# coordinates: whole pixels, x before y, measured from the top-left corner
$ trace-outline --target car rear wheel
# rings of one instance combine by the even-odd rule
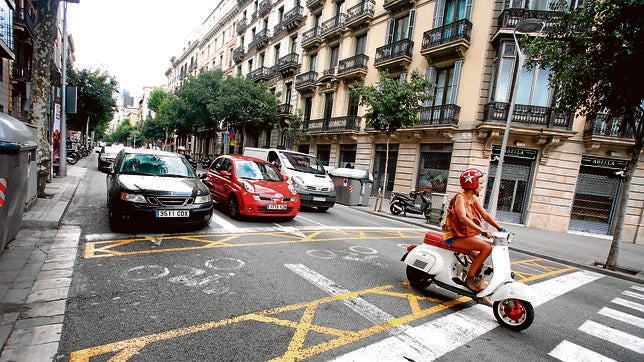
[[[228,201],[228,212],[231,217],[231,218],[235,219],[239,218],[240,214],[239,209],[239,204],[235,196],[230,196],[230,197]]]

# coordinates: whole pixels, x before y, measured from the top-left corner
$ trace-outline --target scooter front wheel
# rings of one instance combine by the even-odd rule
[[[406,275],[409,282],[412,287],[417,290],[422,291],[429,287],[433,281],[433,276],[413,267],[408,265],[406,268]]]
[[[493,313],[498,322],[502,325],[514,331],[519,331],[527,329],[532,323],[534,319],[534,309],[531,303],[523,300],[510,298],[499,301],[493,302]]]

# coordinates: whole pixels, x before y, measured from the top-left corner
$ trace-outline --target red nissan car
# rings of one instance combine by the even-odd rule
[[[300,198],[292,185],[287,181],[288,177],[283,175],[270,163],[261,159],[240,155],[221,155],[210,164],[206,174],[202,176],[204,184],[209,188],[213,200],[226,206],[229,214],[233,219],[242,216],[260,216],[277,217],[289,220],[295,217],[300,209]]]

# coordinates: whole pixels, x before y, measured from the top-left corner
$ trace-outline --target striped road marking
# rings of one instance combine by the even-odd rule
[[[641,354],[644,354],[644,339],[624,332],[590,320],[585,322],[579,328],[580,331],[623,347]]]
[[[334,359],[334,361],[356,361],[360,360],[379,361],[432,361],[484,334],[498,326],[490,308],[482,305],[476,305],[458,312],[450,314],[419,326],[411,328],[406,333],[411,336],[425,347],[425,352],[421,354],[397,337],[391,337],[354,351]],[[532,304],[536,307],[557,297],[602,277],[602,275],[586,271],[580,271],[530,285],[538,299]]]
[[[561,361],[568,362],[612,362],[616,361],[593,351],[577,345],[566,340],[564,340],[548,354]]]

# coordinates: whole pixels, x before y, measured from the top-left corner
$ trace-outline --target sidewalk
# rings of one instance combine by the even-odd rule
[[[97,158],[90,156],[80,160],[77,165],[68,165],[66,177],[54,177],[46,187],[46,192],[53,196],[49,199],[38,199],[24,214],[20,230],[15,239],[9,243],[0,257],[0,339],[4,347],[0,353],[0,362],[11,361],[50,361],[55,357],[62,329],[66,301],[80,238],[81,230],[79,226],[61,225],[62,218],[81,180]],[[591,234],[561,233],[532,229],[520,225],[506,224],[506,228],[516,234],[512,250],[609,275],[638,283],[644,283],[644,244],[621,243],[618,263],[622,269],[635,271],[632,273],[614,272],[595,267],[595,262],[603,263],[607,257],[611,241],[610,237]],[[426,224],[424,218],[415,215],[403,216],[393,216],[388,210],[386,200],[380,213],[373,210],[375,198],[371,198],[369,205],[351,207],[373,214],[409,223],[416,226],[439,230],[438,226]]]

